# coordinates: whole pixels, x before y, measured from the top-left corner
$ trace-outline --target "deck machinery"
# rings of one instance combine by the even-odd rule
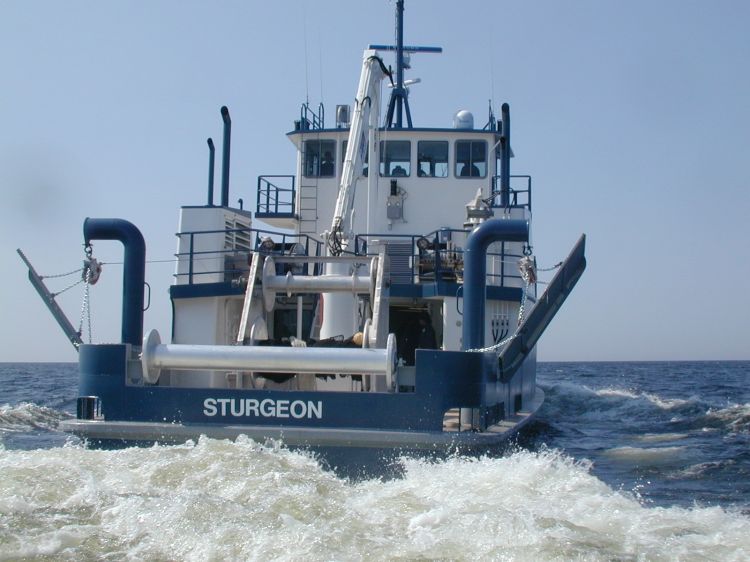
[[[209,195],[206,204],[180,208],[175,281],[169,290],[174,312],[171,341],[165,344],[157,331],[143,331],[144,240],[135,225],[121,219],[86,219],[83,232],[87,248],[99,239],[120,240],[125,248],[122,341],[111,344],[83,344],[54,312],[81,355],[78,418],[60,423],[63,429],[96,442],[176,442],[201,436],[231,438],[244,434],[255,439],[279,439],[291,446],[485,450],[517,431],[538,409],[544,397],[535,380],[535,344],[585,269],[583,235],[539,295],[529,229],[532,207],[531,176],[510,174],[510,109],[503,103],[499,121],[490,110],[487,124],[478,129],[470,112],[457,111],[451,128],[414,127],[408,101],[409,80],[403,79],[412,55],[441,52],[439,48],[403,46],[403,0],[396,3],[397,45],[372,45],[365,51],[354,105],[337,105],[334,126],[326,127],[324,111],[304,104],[288,137],[297,149],[295,174],[258,176],[255,213],[229,205],[229,151],[232,124],[227,108],[221,108],[224,125],[221,201],[215,205],[213,190],[214,144],[210,141]],[[46,302],[52,303],[43,284],[27,261],[31,279]],[[381,93],[386,85],[392,88],[387,110],[381,113]],[[395,71],[389,68],[382,57],[395,53]]]

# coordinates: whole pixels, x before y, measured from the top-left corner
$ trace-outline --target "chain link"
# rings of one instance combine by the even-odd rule
[[[89,292],[90,286],[89,280],[92,271],[87,267],[85,274],[85,279],[81,281],[85,283],[84,288],[79,326],[78,331],[81,336],[83,335],[83,328],[84,318],[87,317],[88,337],[88,342],[90,345],[92,341],[91,326],[91,317],[89,300],[90,296]]]
[[[563,262],[562,261],[548,268],[537,268],[538,273],[539,272],[547,272],[552,271],[562,266]]]
[[[514,339],[517,335],[524,318],[525,308],[527,301],[528,290],[532,280],[530,267],[525,267],[519,263],[519,267],[521,275],[524,281],[524,286],[522,290],[522,297],[520,302],[518,318],[516,330],[514,334],[491,346],[479,349],[470,349],[465,351],[472,352],[487,352],[494,351],[502,347]],[[551,267],[542,269],[534,268],[535,272],[546,272],[554,270],[562,266],[562,261]],[[530,258],[530,253],[523,252],[526,258]],[[534,276],[534,282],[536,282],[535,275]]]
[[[465,350],[468,352],[479,352],[483,353],[497,350],[511,341],[517,336],[519,328],[523,321],[525,307],[529,285],[527,280],[522,290],[522,295],[516,329],[514,334],[491,346],[479,349],[473,349]]]
[[[41,280],[42,279],[49,279],[66,277],[83,271],[83,268],[78,268],[78,269],[68,272],[59,274],[47,275],[40,275]]]
[[[532,282],[536,284],[536,272],[541,271],[550,271],[562,266],[563,262],[560,262],[549,268],[545,269],[540,269],[533,267],[534,262],[531,258],[531,255],[524,252],[525,258],[519,261],[519,268],[524,284],[519,309],[517,324],[514,334],[491,346],[479,349],[469,349],[468,352],[488,352],[497,350],[513,340],[517,335],[524,318],[527,300],[528,290]]]
[[[53,298],[58,296],[63,293],[84,282],[84,279],[80,279],[75,282],[55,293],[52,293]]]

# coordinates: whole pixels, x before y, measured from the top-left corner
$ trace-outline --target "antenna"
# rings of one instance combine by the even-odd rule
[[[305,84],[305,103],[309,105],[309,71],[308,48],[307,25],[307,19],[306,8],[303,3],[303,38],[304,42]]]
[[[403,22],[404,0],[396,0],[396,45],[369,45],[370,49],[396,52],[396,71],[397,81],[391,93],[386,120],[386,128],[403,128],[403,113],[405,109],[408,129],[413,127],[408,101],[408,91],[406,87],[413,81],[404,82],[403,72],[405,68],[409,68],[404,55],[406,53],[442,53],[442,48],[436,47],[403,46]],[[394,112],[396,120],[394,124]]]

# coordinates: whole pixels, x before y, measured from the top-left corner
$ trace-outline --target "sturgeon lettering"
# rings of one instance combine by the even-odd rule
[[[214,398],[205,398],[203,414],[208,417],[220,416],[241,417],[264,417],[305,419],[323,419],[323,401],[301,400],[276,400],[268,398],[260,401],[256,399]]]

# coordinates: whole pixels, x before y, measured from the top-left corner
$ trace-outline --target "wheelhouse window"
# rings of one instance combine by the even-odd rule
[[[364,159],[362,173],[364,177],[368,177],[369,155],[369,142],[366,146],[364,154]],[[346,152],[348,144],[348,140],[342,140],[342,150],[341,154],[342,170],[346,157]]]
[[[418,141],[418,164],[417,173],[419,177],[448,177],[448,163],[449,143],[446,141]]]
[[[410,176],[410,163],[411,141],[380,141],[380,175],[387,177],[399,177]]]
[[[458,177],[477,177],[484,178],[487,174],[487,145],[486,141],[474,140],[463,140],[455,142],[455,153],[456,157],[455,168],[455,175]]]
[[[333,177],[335,174],[335,162],[334,158],[335,152],[335,140],[307,140],[304,146],[304,175],[307,177]]]

